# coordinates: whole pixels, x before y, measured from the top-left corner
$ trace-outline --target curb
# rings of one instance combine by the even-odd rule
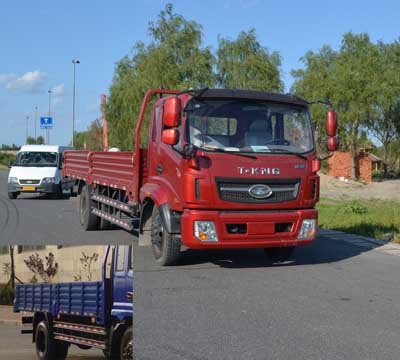
[[[5,325],[17,325],[15,326],[21,325],[20,321],[16,320],[10,320],[4,319],[0,319],[0,324]]]

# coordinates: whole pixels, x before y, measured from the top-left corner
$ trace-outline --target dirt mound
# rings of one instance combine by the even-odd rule
[[[321,196],[325,197],[343,199],[383,199],[400,200],[400,180],[391,180],[379,182],[375,182],[368,184],[364,184],[360,182],[348,180],[349,181],[342,181],[336,178],[328,176],[324,174],[320,174]]]

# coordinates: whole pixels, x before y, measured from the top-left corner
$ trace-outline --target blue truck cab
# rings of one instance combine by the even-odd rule
[[[33,315],[22,317],[22,324],[27,324],[32,328],[21,330],[25,334],[32,334],[38,360],[64,360],[67,356],[69,347],[72,343],[82,349],[96,348],[101,349],[107,358],[129,360],[133,358],[132,320],[133,314],[133,247],[125,245],[121,246],[108,246],[105,252],[102,265],[102,281],[57,283],[29,284],[17,285],[14,303],[14,312],[28,311]]]

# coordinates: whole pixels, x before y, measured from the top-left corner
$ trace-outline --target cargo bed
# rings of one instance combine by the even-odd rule
[[[96,323],[100,325],[104,325],[105,319],[105,291],[103,282],[77,282],[50,284],[29,284],[17,285],[14,304],[14,311],[40,312],[51,313],[54,318],[57,314],[61,314],[90,317],[96,317]]]

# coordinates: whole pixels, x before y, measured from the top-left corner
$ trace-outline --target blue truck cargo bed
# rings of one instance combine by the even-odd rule
[[[104,325],[105,319],[105,295],[104,282],[76,282],[48,284],[29,284],[17,285],[14,304],[14,312],[24,311],[33,312],[46,312],[51,313],[54,317],[59,314],[96,317],[98,324]]]

